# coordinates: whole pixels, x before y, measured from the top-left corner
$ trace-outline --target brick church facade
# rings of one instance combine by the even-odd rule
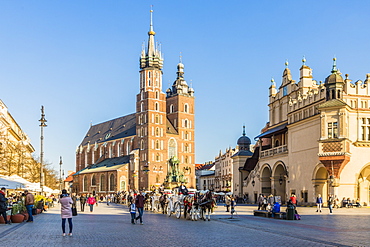
[[[163,93],[162,88],[162,77],[163,57],[161,52],[155,44],[155,33],[153,29],[151,10],[150,28],[147,47],[142,50],[140,58],[140,77],[139,86],[140,90],[136,98],[136,112],[134,113],[91,126],[76,152],[76,172],[74,179],[73,192],[101,194],[112,193],[118,191],[139,190],[152,190],[162,186],[168,188],[176,187],[180,182],[185,182],[188,188],[195,187],[195,165],[194,90],[188,86],[184,78],[184,65],[180,62],[177,66],[177,77],[172,86]]]

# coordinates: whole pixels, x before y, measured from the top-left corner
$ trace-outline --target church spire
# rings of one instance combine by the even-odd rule
[[[149,67],[153,67],[157,68],[162,69],[163,65],[163,60],[161,52],[155,44],[155,39],[154,37],[156,33],[154,32],[153,19],[153,11],[151,8],[150,13],[150,26],[148,34],[148,42],[146,50],[145,50],[144,46],[141,53],[140,62],[140,67],[141,69]]]

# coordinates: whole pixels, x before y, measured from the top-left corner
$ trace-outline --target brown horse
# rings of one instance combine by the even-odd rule
[[[210,221],[210,216],[212,209],[214,206],[214,202],[213,198],[212,193],[211,191],[207,191],[200,200],[199,205],[201,209],[201,217],[199,218],[203,218],[204,222],[205,221],[207,220],[207,216],[206,214],[208,210],[208,221]]]

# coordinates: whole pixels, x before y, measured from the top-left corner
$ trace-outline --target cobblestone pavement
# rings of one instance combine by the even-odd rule
[[[225,207],[221,205],[215,211],[210,222],[200,221],[194,222],[183,219],[178,219],[160,214],[144,212],[144,225],[131,225],[127,206],[111,204],[111,206],[101,203],[98,207],[94,207],[94,212],[79,212],[79,216],[73,217],[74,228],[72,237],[62,237],[59,205],[45,213],[35,216],[34,223],[24,223],[8,225],[0,225],[0,246],[90,246],[224,246],[370,246],[369,225],[370,208],[350,209],[337,209],[331,216],[325,207],[322,213],[316,213],[316,208],[297,208],[302,217],[301,221],[293,221],[256,217],[252,215],[255,206],[240,205],[236,207],[237,215],[232,219],[225,211]]]

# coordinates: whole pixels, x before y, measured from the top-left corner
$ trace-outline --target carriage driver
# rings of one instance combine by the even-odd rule
[[[179,193],[182,193],[184,195],[188,195],[188,190],[182,181],[181,184],[179,188]]]

